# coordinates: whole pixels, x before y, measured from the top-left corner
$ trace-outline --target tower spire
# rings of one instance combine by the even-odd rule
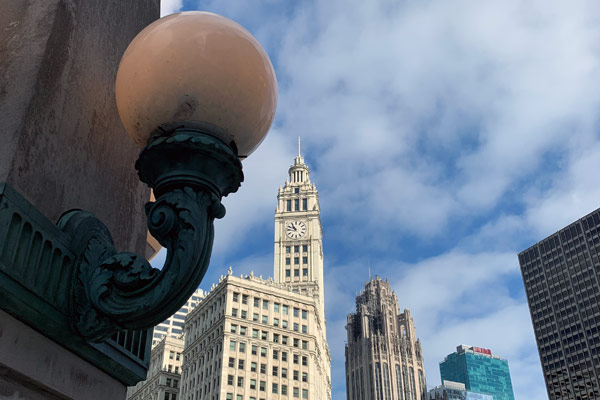
[[[298,155],[300,158],[301,154],[301,146],[300,135],[298,138]]]

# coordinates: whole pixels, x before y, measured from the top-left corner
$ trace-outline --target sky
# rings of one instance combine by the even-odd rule
[[[245,181],[239,191],[224,200],[228,215],[215,223],[216,236],[210,268],[200,288],[208,289],[231,264],[235,274],[273,275],[274,214],[278,187],[283,185],[297,149],[297,137],[302,137],[302,151],[319,193],[324,236],[326,313],[328,340],[332,356],[333,400],[345,400],[344,344],[346,315],[354,311],[355,297],[372,274],[388,279],[398,296],[400,309],[410,308],[423,349],[428,388],[440,384],[439,363],[461,343],[484,347],[508,360],[516,399],[548,399],[516,254],[600,206],[600,188],[597,171],[600,164],[600,137],[598,130],[600,111],[600,5],[597,1],[507,0],[498,1],[368,0],[249,0],[162,0],[162,15],[183,10],[202,10],[218,13],[239,22],[261,42],[272,60],[278,80],[278,109],[272,128],[259,149],[244,162]]]

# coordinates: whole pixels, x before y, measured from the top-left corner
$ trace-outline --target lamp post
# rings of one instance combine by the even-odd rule
[[[243,180],[241,160],[251,154],[264,138],[272,122],[276,106],[276,79],[270,60],[258,42],[241,26],[221,16],[202,12],[186,12],[165,17],[149,25],[132,41],[122,58],[116,80],[117,107],[126,130],[136,143],[143,147],[135,165],[140,179],[154,190],[156,202],[146,204],[149,231],[168,250],[165,264],[161,270],[153,268],[144,257],[134,253],[116,252],[108,228],[90,212],[78,210],[66,211],[55,226],[6,184],[0,184],[0,271],[16,282],[0,284],[0,296],[6,310],[76,353],[92,361],[99,357],[89,347],[102,350],[107,339],[124,345],[141,339],[141,335],[119,336],[122,330],[137,331],[152,327],[177,311],[199,285],[209,264],[214,234],[213,221],[226,215],[221,198],[236,191]],[[42,298],[52,306],[52,313],[45,318],[29,306],[31,298]],[[47,279],[38,278],[51,268],[50,280],[57,283],[49,290]]]

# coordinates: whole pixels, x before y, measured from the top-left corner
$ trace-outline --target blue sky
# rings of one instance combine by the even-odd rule
[[[297,137],[302,136],[303,153],[320,194],[324,235],[326,312],[332,360],[333,399],[345,400],[344,345],[346,315],[354,310],[354,299],[368,278],[368,271],[389,279],[398,296],[401,308],[410,308],[423,346],[428,387],[440,384],[438,363],[462,343],[488,348],[508,360],[516,398],[534,400],[547,398],[516,254],[569,223],[600,206],[600,188],[596,171],[600,165],[599,108],[600,3],[590,1],[506,0],[494,2],[406,0],[318,0],[306,1],[244,0],[162,0],[163,15],[184,9],[212,11],[236,20],[258,38],[272,58],[279,84],[279,101],[275,123],[263,144],[244,164],[246,180],[239,192],[226,199],[227,217],[217,222],[212,264],[201,287],[207,290],[231,264],[235,273],[273,275],[273,218],[278,187],[283,184],[296,150]]]

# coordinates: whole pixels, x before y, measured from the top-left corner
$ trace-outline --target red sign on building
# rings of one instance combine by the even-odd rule
[[[473,347],[474,352],[478,352],[479,353],[488,355],[492,355],[492,353],[490,349],[483,348],[477,347]]]

